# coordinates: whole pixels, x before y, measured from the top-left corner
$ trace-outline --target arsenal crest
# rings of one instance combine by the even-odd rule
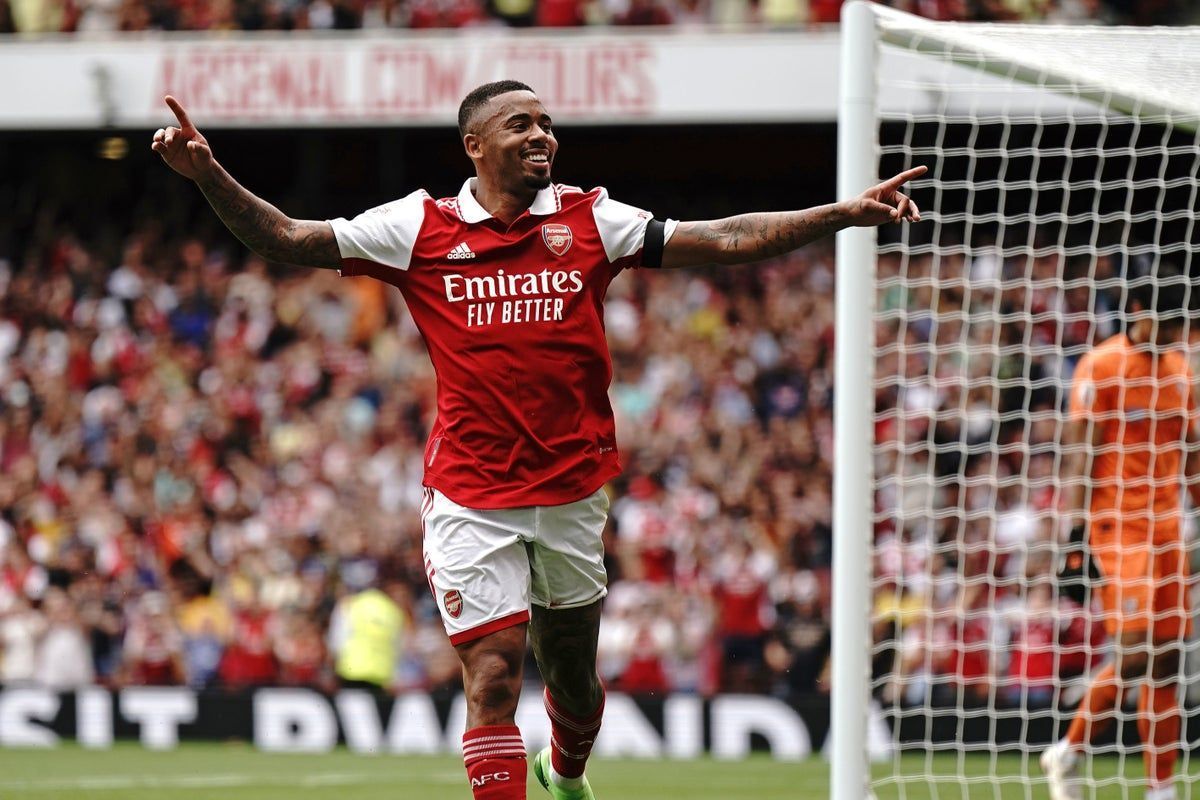
[[[463,600],[461,594],[458,590],[450,590],[445,593],[443,601],[446,612],[453,618],[457,619],[461,615],[463,608]]]
[[[571,229],[565,224],[547,224],[542,226],[542,235],[547,248],[557,256],[563,256],[569,249],[573,242],[573,235]]]

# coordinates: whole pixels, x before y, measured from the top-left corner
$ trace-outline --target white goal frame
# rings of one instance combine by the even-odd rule
[[[874,488],[873,461],[876,229],[852,227],[837,234],[836,301],[834,514],[831,727],[829,740],[831,800],[862,800],[871,796],[867,749],[868,731],[872,521]],[[1025,27],[931,22],[863,0],[851,0],[842,10],[838,128],[838,197],[850,198],[877,181],[880,156],[877,75],[881,44],[898,46],[912,52],[935,54],[941,61],[1000,76],[1010,81],[1101,103],[1104,108],[1131,116],[1169,119],[1178,127],[1194,131],[1200,118],[1200,97],[1187,97],[1163,82],[1147,82],[1144,76],[1101,76],[1094,68],[1037,48],[1027,49],[1004,36],[980,37],[981,29],[1004,34]],[[1119,37],[1163,36],[1164,29],[1091,28],[1058,30],[1089,37],[1099,51]]]

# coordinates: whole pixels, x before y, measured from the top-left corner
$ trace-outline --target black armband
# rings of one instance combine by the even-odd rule
[[[660,268],[662,264],[662,258],[665,241],[665,223],[656,219],[651,219],[647,224],[644,236],[643,252],[641,262],[643,267],[650,268]]]

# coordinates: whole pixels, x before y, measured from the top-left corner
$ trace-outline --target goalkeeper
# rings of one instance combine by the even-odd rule
[[[1181,495],[1185,486],[1194,504],[1200,505],[1200,462],[1196,405],[1185,347],[1189,325],[1187,276],[1162,266],[1155,277],[1127,290],[1125,331],[1101,343],[1081,359],[1073,380],[1064,464],[1068,509],[1083,516],[1086,502],[1087,539],[1101,575],[1094,588],[1102,607],[1105,626],[1115,645],[1115,659],[1094,677],[1064,738],[1044,752],[1040,761],[1048,779],[1051,800],[1074,800],[1083,796],[1078,773],[1079,756],[1084,747],[1111,724],[1126,689],[1140,684],[1137,719],[1147,777],[1146,800],[1172,800],[1177,797],[1173,777],[1180,744],[1181,718],[1178,694],[1182,644],[1190,630]]]

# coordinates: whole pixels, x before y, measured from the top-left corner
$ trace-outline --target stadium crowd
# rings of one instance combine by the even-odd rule
[[[1061,486],[1056,474],[1066,396],[1077,359],[1091,346],[1119,330],[1118,302],[1105,289],[1119,268],[1111,256],[1063,258],[1055,253],[1033,257],[965,256],[954,252],[902,260],[895,252],[879,259],[880,313],[877,321],[876,412],[875,670],[876,688],[882,700],[899,704],[1047,706],[1064,699],[1057,689],[1083,676],[1108,654],[1102,625],[1073,600],[1058,594],[1054,582],[1057,543],[1062,533]]]
[[[843,0],[0,0],[0,33],[29,33],[184,30],[329,30],[404,28],[420,29],[495,26],[570,27],[600,25],[721,25],[760,24],[770,26],[824,25],[837,23]],[[931,19],[961,21],[1035,21],[1096,24],[1183,24],[1197,21],[1196,5],[1184,0],[890,0],[890,5]]]
[[[434,689],[458,682],[458,669],[425,584],[420,541],[421,457],[436,390],[430,366],[397,292],[369,280],[277,267],[194,240],[169,240],[148,227],[127,236],[119,263],[107,264],[88,243],[62,233],[0,272],[0,681],[67,687],[82,683],[219,685],[308,684],[329,688],[358,678],[338,660],[347,627],[339,611],[366,591],[396,610],[399,661],[380,687]],[[613,395],[628,469],[617,484],[609,546],[612,589],[602,643],[604,678],[628,691],[813,688],[819,680],[828,647],[831,260],[828,248],[753,271],[627,275],[613,287],[607,313],[616,368]]]
[[[398,293],[380,283],[265,263],[216,241],[170,235],[145,223],[108,248],[60,231],[0,265],[0,684],[186,684],[198,687],[374,685],[386,690],[454,690],[460,671],[425,583],[420,537],[422,452],[436,392],[431,367]],[[619,277],[610,289],[606,318],[615,369],[612,394],[626,473],[609,487],[614,500],[607,547],[611,589],[599,646],[602,677],[615,689],[637,693],[753,691],[795,696],[826,689],[830,637],[833,261],[829,242],[754,268],[643,272]],[[1078,609],[1049,591],[1055,390],[993,389],[992,376],[1066,377],[1070,365],[1053,345],[1087,340],[1089,297],[1041,280],[1035,289],[1000,288],[999,275],[1020,265],[948,258],[907,262],[883,260],[879,345],[875,618],[877,694],[891,702],[1050,701],[1054,681],[1086,670],[1103,642]],[[393,661],[366,669],[355,663],[355,602],[386,611]],[[1037,323],[967,312],[993,304],[1046,311]],[[1029,432],[1008,420],[1028,408]]]

